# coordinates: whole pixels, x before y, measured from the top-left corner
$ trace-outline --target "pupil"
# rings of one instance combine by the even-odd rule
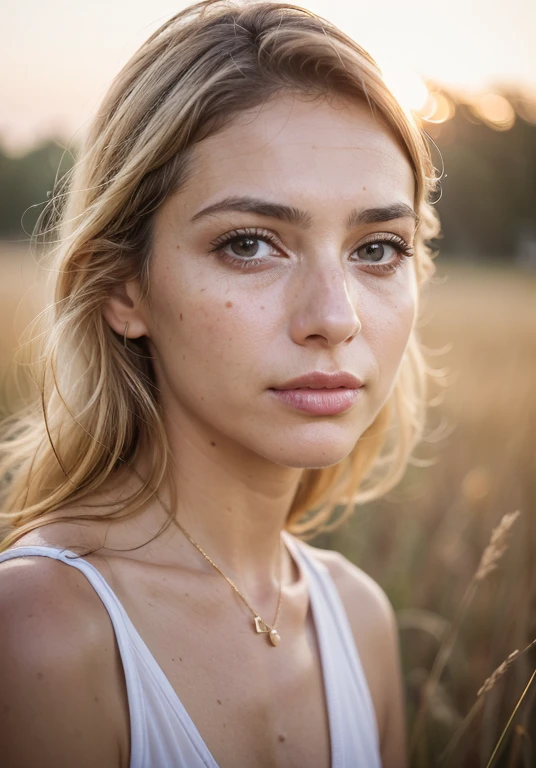
[[[255,239],[248,237],[241,237],[235,241],[232,245],[233,249],[237,255],[246,256],[250,256],[255,255],[258,249],[258,245],[253,251],[249,250],[256,243]]]

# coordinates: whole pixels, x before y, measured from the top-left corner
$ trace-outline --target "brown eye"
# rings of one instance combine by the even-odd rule
[[[245,257],[252,257],[256,255],[259,249],[258,240],[255,238],[247,237],[243,237],[234,238],[234,239],[228,243],[228,247],[230,247],[233,253],[238,256]]]
[[[386,255],[386,248],[393,247],[386,244],[378,242],[370,243],[363,246],[356,251],[359,255],[362,251],[367,258],[367,260],[374,262],[379,261]]]

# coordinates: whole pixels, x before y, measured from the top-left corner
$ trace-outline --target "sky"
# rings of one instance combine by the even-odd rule
[[[53,135],[75,142],[83,131],[115,75],[147,37],[172,15],[187,6],[190,2],[162,0],[46,0],[4,0],[0,30],[0,143],[13,151],[21,151],[42,138]],[[408,106],[416,108],[423,96],[422,79],[430,79],[465,92],[491,91],[502,84],[517,84],[536,95],[536,2],[532,0],[361,0],[295,0],[295,4],[317,13],[333,22],[371,53],[381,66],[386,80],[401,99],[405,97]]]

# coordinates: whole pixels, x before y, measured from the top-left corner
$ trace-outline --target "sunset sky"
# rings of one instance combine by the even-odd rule
[[[0,65],[2,74],[0,122],[0,141],[13,151],[20,150],[49,135],[63,136],[67,141],[75,140],[97,107],[111,80],[134,51],[160,24],[190,3],[165,0],[99,0],[82,3],[75,0],[7,0],[3,7],[0,35]],[[419,78],[429,78],[467,91],[492,90],[494,85],[515,83],[536,93],[536,2],[531,0],[407,0],[309,0],[295,3],[322,15],[335,23],[362,45],[375,57],[394,90],[413,107],[422,97]]]

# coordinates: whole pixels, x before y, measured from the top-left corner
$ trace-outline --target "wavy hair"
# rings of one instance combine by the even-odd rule
[[[237,115],[287,91],[311,97],[336,95],[367,102],[378,122],[390,129],[410,162],[415,178],[415,208],[420,218],[416,233],[414,262],[419,289],[436,270],[430,240],[440,234],[439,220],[430,199],[438,184],[425,132],[394,98],[372,56],[326,19],[291,3],[265,1],[203,0],[187,7],[164,24],[143,44],[115,78],[91,124],[77,160],[65,184],[55,190],[50,206],[56,214],[54,246],[51,251],[54,299],[49,308],[34,380],[39,385],[36,401],[4,421],[0,469],[3,480],[3,500],[0,521],[5,527],[0,552],[12,546],[22,535],[51,521],[72,521],[74,517],[56,514],[97,491],[121,468],[133,468],[148,437],[152,448],[146,477],[118,510],[105,514],[109,520],[131,515],[159,491],[171,459],[159,406],[154,373],[145,339],[125,341],[112,330],[101,313],[104,299],[119,283],[136,278],[148,296],[153,214],[190,177],[192,146],[228,125]],[[426,416],[427,378],[434,373],[427,365],[414,326],[389,397],[348,457],[326,469],[306,469],[286,519],[285,529],[305,539],[332,528],[334,507],[346,503],[345,513],[335,522],[338,526],[356,505],[381,496],[399,481],[423,432]],[[102,515],[76,514],[76,520],[102,520]]]

